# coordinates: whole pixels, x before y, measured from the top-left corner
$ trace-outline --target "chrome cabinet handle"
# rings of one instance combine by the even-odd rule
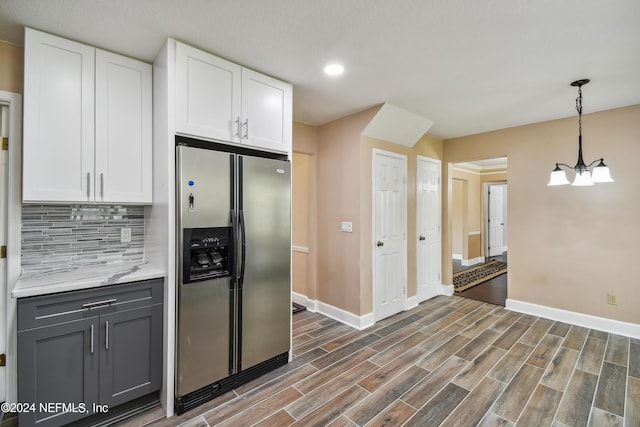
[[[236,121],[233,122],[236,124],[236,132],[233,136],[238,138],[239,140],[241,137],[241,131],[240,116],[238,116]]]
[[[100,196],[103,200],[104,198],[104,175],[102,172],[100,175]]]
[[[86,303],[81,306],[84,308],[95,308],[100,306],[107,305],[117,302],[117,298],[113,298],[109,299],[100,301]]]
[[[380,241],[377,241],[376,245],[377,247],[381,247],[384,246],[384,242]]]
[[[94,326],[92,323],[90,326],[90,353],[93,354],[94,352]]]
[[[108,352],[109,346],[109,322],[107,321],[105,321],[105,348]]]
[[[426,240],[426,237],[424,236],[419,236],[419,240],[422,241]]]
[[[248,118],[247,118],[242,125],[246,127],[245,133],[243,137],[241,138],[245,139],[248,139],[248,132],[249,128],[248,123]]]
[[[87,172],[87,190],[86,188],[87,195],[88,200],[90,197],[90,172]]]

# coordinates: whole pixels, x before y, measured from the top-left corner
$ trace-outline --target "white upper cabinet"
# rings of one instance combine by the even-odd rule
[[[178,42],[176,46],[176,132],[181,134],[237,144],[265,150],[290,153],[292,138],[292,88],[289,84],[245,68],[202,51]]]
[[[95,48],[32,30],[25,29],[25,64],[23,138],[23,201],[85,201],[89,199],[93,179],[94,157],[94,82]]]
[[[241,66],[232,63],[181,43],[177,43],[176,50],[176,132],[212,139],[234,142],[240,142],[239,133],[241,92]]]
[[[96,50],[96,124],[95,189],[96,201],[112,203],[152,203],[152,117],[151,100],[152,94],[151,65],[105,51]]]
[[[242,110],[241,135],[248,144],[257,147],[285,152],[290,152],[292,144],[292,89],[290,85],[248,69],[242,68]]]
[[[31,29],[25,29],[25,70],[23,164],[23,202],[83,203],[90,202],[111,203],[148,204],[152,202],[151,77],[151,65]]]

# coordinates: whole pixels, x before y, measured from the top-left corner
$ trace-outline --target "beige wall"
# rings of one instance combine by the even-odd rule
[[[317,267],[317,246],[316,241],[317,219],[317,195],[316,188],[317,168],[316,164],[317,156],[317,127],[295,122],[293,126],[292,190],[292,246],[308,250],[294,250],[292,256],[292,282],[293,291],[314,300],[316,299]]]
[[[463,228],[465,233],[472,232],[481,231],[482,195],[481,176],[477,173],[466,172],[456,169],[452,171],[452,178],[459,180],[465,181],[467,185],[465,197],[466,209],[466,215]]]
[[[361,234],[366,226],[361,221],[361,210],[362,196],[360,188],[361,169],[364,160],[360,161],[360,134],[376,113],[379,108],[374,108],[329,123],[318,127],[318,206],[317,213],[318,219],[317,232],[318,252],[317,297],[319,301],[355,314],[361,314],[361,306],[363,299],[360,287],[362,266],[360,247]],[[353,225],[353,233],[340,232],[342,221],[351,221]]]
[[[473,234],[467,236],[468,250],[467,259],[472,260],[482,256],[482,234]]]
[[[452,221],[453,235],[452,239],[454,247],[453,253],[462,255],[462,260],[470,260],[482,256],[478,251],[481,244],[477,243],[481,236],[474,233],[482,232],[482,205],[483,207],[481,176],[476,172],[467,171],[461,170],[457,164],[456,168],[452,170],[453,188],[452,193],[453,202],[452,213],[453,216]]]
[[[456,254],[462,256],[464,259],[465,249],[465,244],[466,240],[463,236],[464,232],[464,219],[466,215],[465,209],[466,189],[467,182],[461,179],[452,178],[452,199],[451,224],[452,230],[451,234],[452,246],[452,254]]]
[[[16,93],[23,93],[23,54],[24,50],[22,47],[2,41],[0,41],[0,90]]]
[[[471,170],[460,165],[456,164],[450,173],[453,180],[452,195],[452,239],[452,254],[460,254],[464,260],[471,260],[485,255],[483,240],[485,232],[484,225],[486,220],[485,215],[485,183],[498,182],[507,182],[507,172],[503,169],[494,169],[479,171]],[[480,160],[484,158],[470,160]]]
[[[637,160],[640,156],[640,104],[629,107],[583,115],[584,155],[588,162],[601,155],[611,168],[615,183],[578,188],[570,186],[548,187],[549,174],[556,162],[574,164],[577,158],[577,117],[517,127],[444,141],[443,177],[448,185],[447,194],[451,194],[452,186],[448,164],[492,157],[508,156],[508,223],[509,249],[508,298],[637,324],[640,320],[637,308],[640,304],[637,275],[632,266],[637,262],[637,243],[640,239],[640,230],[637,226],[637,213],[640,209],[640,197],[637,188],[640,176]],[[445,194],[443,218],[445,222],[443,237],[443,263],[444,283],[451,283],[451,222],[448,218],[452,207]],[[618,306],[607,305],[607,292],[618,295]]]
[[[309,251],[310,223],[311,167],[312,155],[303,153],[294,152],[292,159],[292,244],[294,248],[292,256],[293,266],[292,270],[293,274],[292,283],[293,292],[308,296],[313,290],[309,285]]]
[[[376,107],[317,127],[317,245],[318,253],[317,276],[317,300],[357,315],[363,315],[373,311],[372,280],[372,149],[376,148],[406,155],[408,164],[407,191],[408,213],[407,223],[409,236],[416,235],[416,214],[415,183],[417,155],[438,159],[442,159],[442,141],[425,135],[414,147],[410,148],[363,136],[361,132],[371,120],[380,107]],[[408,238],[408,296],[416,296],[416,242]],[[340,232],[341,221],[352,221],[353,233]]]

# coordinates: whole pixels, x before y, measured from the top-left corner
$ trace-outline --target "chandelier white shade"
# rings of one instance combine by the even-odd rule
[[[610,175],[610,171],[603,158],[597,159],[587,165],[583,160],[582,147],[582,86],[589,83],[590,79],[581,79],[571,83],[571,86],[578,87],[578,97],[576,100],[576,106],[579,116],[579,140],[578,159],[576,165],[572,167],[564,163],[556,163],[555,167],[551,173],[548,186],[559,186],[569,184],[565,171],[560,166],[576,171],[574,181],[570,184],[573,186],[591,186],[597,183],[614,182]],[[598,162],[591,172],[588,169]]]

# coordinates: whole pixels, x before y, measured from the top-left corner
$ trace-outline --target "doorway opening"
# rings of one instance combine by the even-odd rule
[[[504,306],[506,301],[508,287],[506,270],[507,266],[507,157],[502,157],[451,164],[452,190],[452,246],[454,289],[456,295]]]
[[[0,354],[6,355],[6,366],[0,366],[0,401],[17,402],[17,374],[16,355],[17,337],[16,330],[17,308],[16,299],[11,297],[11,291],[20,274],[21,226],[21,195],[20,191],[22,131],[22,95],[0,90],[0,135],[2,143],[0,170],[0,245],[6,246],[6,258],[0,261],[0,328]]]

